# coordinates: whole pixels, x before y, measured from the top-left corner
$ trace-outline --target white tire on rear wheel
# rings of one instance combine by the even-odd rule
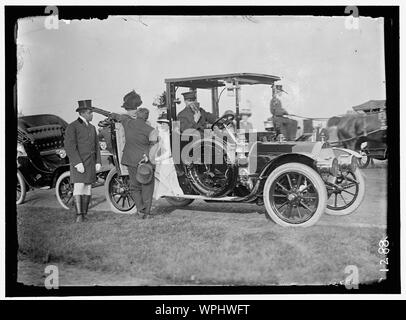
[[[70,170],[63,172],[58,178],[55,185],[55,191],[57,199],[59,203],[64,209],[69,210],[73,207],[73,187],[71,183],[70,182]]]
[[[115,213],[126,214],[137,214],[137,209],[130,193],[129,176],[118,176],[116,168],[112,168],[108,174],[105,181],[105,195],[107,200],[110,205],[111,211]]]
[[[18,169],[17,171],[17,176],[16,195],[16,204],[18,205],[23,203],[25,199],[27,190],[27,186],[25,181],[20,171]]]
[[[289,227],[308,227],[313,225],[318,221],[325,210],[327,201],[327,193],[325,184],[320,175],[312,168],[304,164],[295,162],[282,165],[273,170],[265,182],[263,193],[264,204],[266,209],[266,216],[271,219],[280,226]],[[295,215],[294,219],[291,214]]]
[[[354,189],[347,189],[347,194],[350,194],[348,190],[352,191],[354,195],[351,199],[347,200],[349,204],[343,203],[340,209],[339,205],[335,206],[334,203],[336,195],[332,194],[328,199],[328,201],[325,212],[330,215],[342,216],[347,215],[352,213],[359,207],[362,202],[364,198],[365,194],[366,185],[364,176],[361,170],[358,168],[352,173],[354,178],[358,182],[358,186],[354,186]],[[334,199],[329,200],[333,197]]]

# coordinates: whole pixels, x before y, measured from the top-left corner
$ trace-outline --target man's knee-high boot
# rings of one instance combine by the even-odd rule
[[[84,220],[87,220],[86,214],[87,216],[88,209],[91,199],[91,195],[83,195],[82,198],[83,215]]]
[[[82,222],[83,220],[83,212],[82,199],[82,195],[74,195],[74,199],[76,215],[76,219],[75,222]]]

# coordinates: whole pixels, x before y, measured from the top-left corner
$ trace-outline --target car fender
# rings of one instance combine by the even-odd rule
[[[60,166],[54,171],[53,175],[52,184],[51,188],[54,188],[56,184],[56,182],[60,175],[64,173],[65,172],[70,170],[70,164],[65,164]]]
[[[295,162],[304,164],[316,170],[315,165],[315,158],[311,154],[297,153],[289,153],[287,154],[283,154],[276,157],[270,160],[262,169],[259,176],[261,180],[262,179],[268,176],[274,169],[283,164],[290,162]]]
[[[361,158],[362,158],[361,154],[360,154],[357,152],[353,150],[344,148],[332,147],[333,151],[339,151],[337,152],[335,152],[337,157],[337,153],[338,153],[338,154],[342,152],[355,156],[355,157],[360,159]]]

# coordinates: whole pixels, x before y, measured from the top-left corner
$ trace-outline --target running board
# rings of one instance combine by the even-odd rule
[[[208,197],[200,195],[183,195],[181,196],[176,197],[172,196],[162,196],[165,197],[169,197],[187,199],[193,199],[198,200],[196,199],[206,200],[225,201],[232,201],[237,199],[241,199],[241,197],[219,197],[221,198],[213,197]]]

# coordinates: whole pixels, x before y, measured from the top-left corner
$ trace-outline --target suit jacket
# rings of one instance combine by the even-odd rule
[[[192,128],[200,131],[203,132],[206,127],[207,123],[211,124],[215,122],[217,119],[215,115],[206,111],[203,109],[199,107],[201,115],[201,116],[198,122],[196,123],[194,119],[194,113],[191,107],[187,106],[178,114],[178,118],[180,122],[180,128],[181,132],[186,131],[184,130]]]
[[[100,148],[96,128],[91,124],[86,125],[82,119],[79,118],[68,125],[65,132],[64,141],[64,145],[71,167],[71,179],[73,183],[93,183],[96,179],[96,174],[95,167],[96,163],[101,163]],[[79,173],[74,166],[80,163],[83,163],[85,169],[85,173]]]
[[[282,106],[282,104],[279,98],[275,97],[274,96],[271,100],[270,105],[270,110],[273,116],[279,116],[288,115],[288,113]]]
[[[156,139],[154,133],[155,131],[153,127],[146,123],[146,121],[140,118],[133,118],[128,115],[119,115],[118,119],[124,127],[125,139],[125,145],[123,151],[123,155],[121,161],[123,165],[129,166],[136,167],[143,157],[144,154],[149,156],[149,151],[152,144]]]

